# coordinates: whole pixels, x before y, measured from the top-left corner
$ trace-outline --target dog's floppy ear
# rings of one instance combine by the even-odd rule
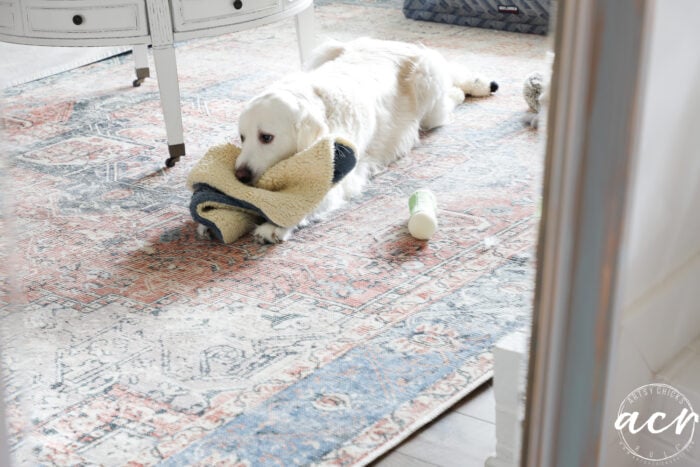
[[[322,118],[316,112],[305,109],[301,119],[297,126],[297,153],[309,147],[322,136],[328,133],[328,128]]]

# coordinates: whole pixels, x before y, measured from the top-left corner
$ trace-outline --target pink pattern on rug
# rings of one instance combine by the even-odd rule
[[[489,377],[492,366],[490,348],[501,335],[528,325],[533,279],[533,252],[542,166],[537,133],[520,124],[526,107],[520,88],[527,74],[542,67],[545,38],[405,20],[400,11],[378,5],[329,5],[316,8],[323,34],[343,40],[363,35],[420,42],[498,79],[501,89],[490,99],[471,99],[456,111],[453,123],[423,136],[417,148],[373,180],[366,193],[322,222],[299,231],[290,243],[260,247],[248,236],[229,246],[196,240],[184,181],[189,170],[209,146],[236,139],[235,121],[245,101],[278,77],[298,68],[292,22],[180,45],[178,59],[188,154],[174,169],[164,172],[165,142],[156,81],[150,78],[139,88],[129,87],[134,68],[128,55],[4,91],[3,157],[10,157],[14,216],[2,225],[3,263],[19,285],[20,294],[10,303],[12,281],[4,274],[0,310],[13,455],[18,463],[151,465],[360,464],[377,457]],[[429,186],[438,196],[440,229],[429,243],[414,240],[406,231],[407,199],[414,189]],[[12,223],[16,235],[14,245],[6,239]]]

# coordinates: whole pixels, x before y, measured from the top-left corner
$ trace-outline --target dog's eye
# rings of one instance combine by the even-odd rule
[[[260,133],[259,136],[259,141],[263,144],[268,144],[272,142],[274,138],[274,135],[264,133]]]
[[[240,138],[241,142],[244,143],[245,141],[245,135],[244,137],[241,133]]]

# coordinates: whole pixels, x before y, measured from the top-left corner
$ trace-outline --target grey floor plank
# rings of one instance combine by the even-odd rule
[[[482,467],[487,457],[493,454],[496,442],[495,437],[495,425],[491,423],[456,412],[450,412],[445,415],[397,447],[397,451],[417,459],[445,467]]]
[[[453,408],[456,412],[486,421],[491,423],[495,423],[495,403],[493,385],[489,382],[476,390]]]
[[[402,453],[394,450],[372,464],[375,467],[437,467],[437,465]]]
[[[372,467],[450,467],[454,466],[465,467],[483,467],[486,458],[493,454],[496,442],[495,435],[495,402],[492,382],[490,381],[474,391],[443,415],[414,434],[397,447],[373,463]]]

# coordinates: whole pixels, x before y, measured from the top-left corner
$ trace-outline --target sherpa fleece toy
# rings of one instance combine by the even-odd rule
[[[224,243],[231,243],[265,220],[283,227],[294,227],[317,207],[331,188],[354,168],[356,162],[355,149],[352,144],[339,138],[325,137],[309,148],[276,164],[265,172],[254,186],[244,185],[235,176],[235,162],[241,149],[229,143],[211,148],[195,166],[188,176],[187,185],[193,192],[190,207],[191,214],[195,221],[208,227],[215,237]]]

